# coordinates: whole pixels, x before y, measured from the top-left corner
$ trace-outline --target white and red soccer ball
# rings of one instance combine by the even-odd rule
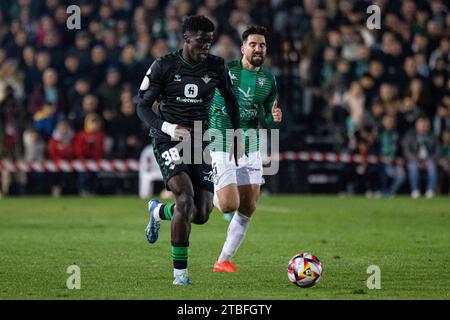
[[[299,253],[290,260],[288,264],[288,277],[290,282],[300,287],[311,287],[315,285],[319,280],[321,276],[322,272],[322,266],[320,260],[315,256],[309,253]]]

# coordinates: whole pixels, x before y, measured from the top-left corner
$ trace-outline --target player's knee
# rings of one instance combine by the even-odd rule
[[[192,222],[195,224],[202,224],[206,223],[209,219],[209,212],[208,212],[205,210],[197,210],[196,213],[193,218]]]
[[[239,208],[239,212],[247,216],[251,216],[254,212],[256,209],[256,203],[251,202],[249,203],[241,203],[240,207]]]
[[[189,219],[189,216],[193,214],[195,210],[194,198],[190,195],[186,194],[179,194],[181,195],[177,196],[176,201],[177,211],[181,214],[187,219]]]
[[[239,207],[239,199],[235,199],[229,198],[221,202],[220,203],[220,207],[221,211],[225,213],[237,211]]]

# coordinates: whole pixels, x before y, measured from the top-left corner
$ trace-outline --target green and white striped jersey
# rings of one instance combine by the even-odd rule
[[[275,78],[268,70],[262,67],[257,71],[249,70],[244,68],[240,60],[228,62],[228,66],[233,84],[233,90],[238,100],[240,115],[240,127],[246,133],[245,138],[245,148],[246,152],[253,152],[259,150],[258,122],[260,117],[264,118],[265,123],[271,127],[275,125],[271,112],[271,110],[277,97],[277,91]],[[209,121],[209,128],[212,133],[210,148],[211,151],[230,151],[232,139],[232,125],[229,117],[226,111],[224,99],[216,88],[210,110]],[[222,137],[221,142],[213,132],[220,133]],[[249,129],[255,129],[251,132],[256,132],[256,137],[251,135]]]

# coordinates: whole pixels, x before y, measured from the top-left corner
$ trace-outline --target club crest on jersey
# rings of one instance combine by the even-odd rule
[[[205,181],[214,182],[214,174],[212,170],[208,172],[203,171],[204,176],[203,177],[203,178]]]
[[[177,74],[174,76],[174,81],[179,81],[177,82],[181,81],[181,76]]]
[[[265,83],[265,78],[261,77],[260,77],[257,79],[258,85],[262,87]]]
[[[202,76],[202,79],[206,85],[211,79],[208,74],[205,74],[203,78]]]

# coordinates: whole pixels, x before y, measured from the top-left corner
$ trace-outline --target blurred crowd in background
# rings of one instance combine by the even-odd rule
[[[369,155],[401,160],[375,164],[365,161],[358,165],[341,163],[303,163],[299,161],[282,161],[278,176],[268,178],[266,188],[271,192],[319,192],[364,193],[368,196],[393,195],[405,191],[417,198],[423,192],[427,197],[449,192],[450,130],[450,4],[443,0],[364,1],[338,0],[106,0],[99,1],[29,0],[1,0],[0,8],[0,159],[35,161],[46,159],[99,159],[138,158],[141,151],[149,142],[148,131],[136,114],[134,97],[148,68],[156,58],[179,48],[182,43],[181,24],[185,16],[196,14],[208,16],[216,25],[216,36],[210,52],[228,61],[240,58],[241,34],[250,23],[268,27],[268,55],[265,64],[276,76],[280,102],[284,115],[280,133],[280,152],[307,150]],[[22,194],[48,192],[60,193],[67,181],[73,180],[75,191],[81,194],[96,193],[97,175],[81,173],[75,178],[57,174],[48,179],[41,174],[12,174],[3,170],[1,192]],[[81,8],[81,30],[67,29],[67,7],[74,4]],[[377,5],[380,9],[380,28],[371,30],[366,26],[368,5]]]

